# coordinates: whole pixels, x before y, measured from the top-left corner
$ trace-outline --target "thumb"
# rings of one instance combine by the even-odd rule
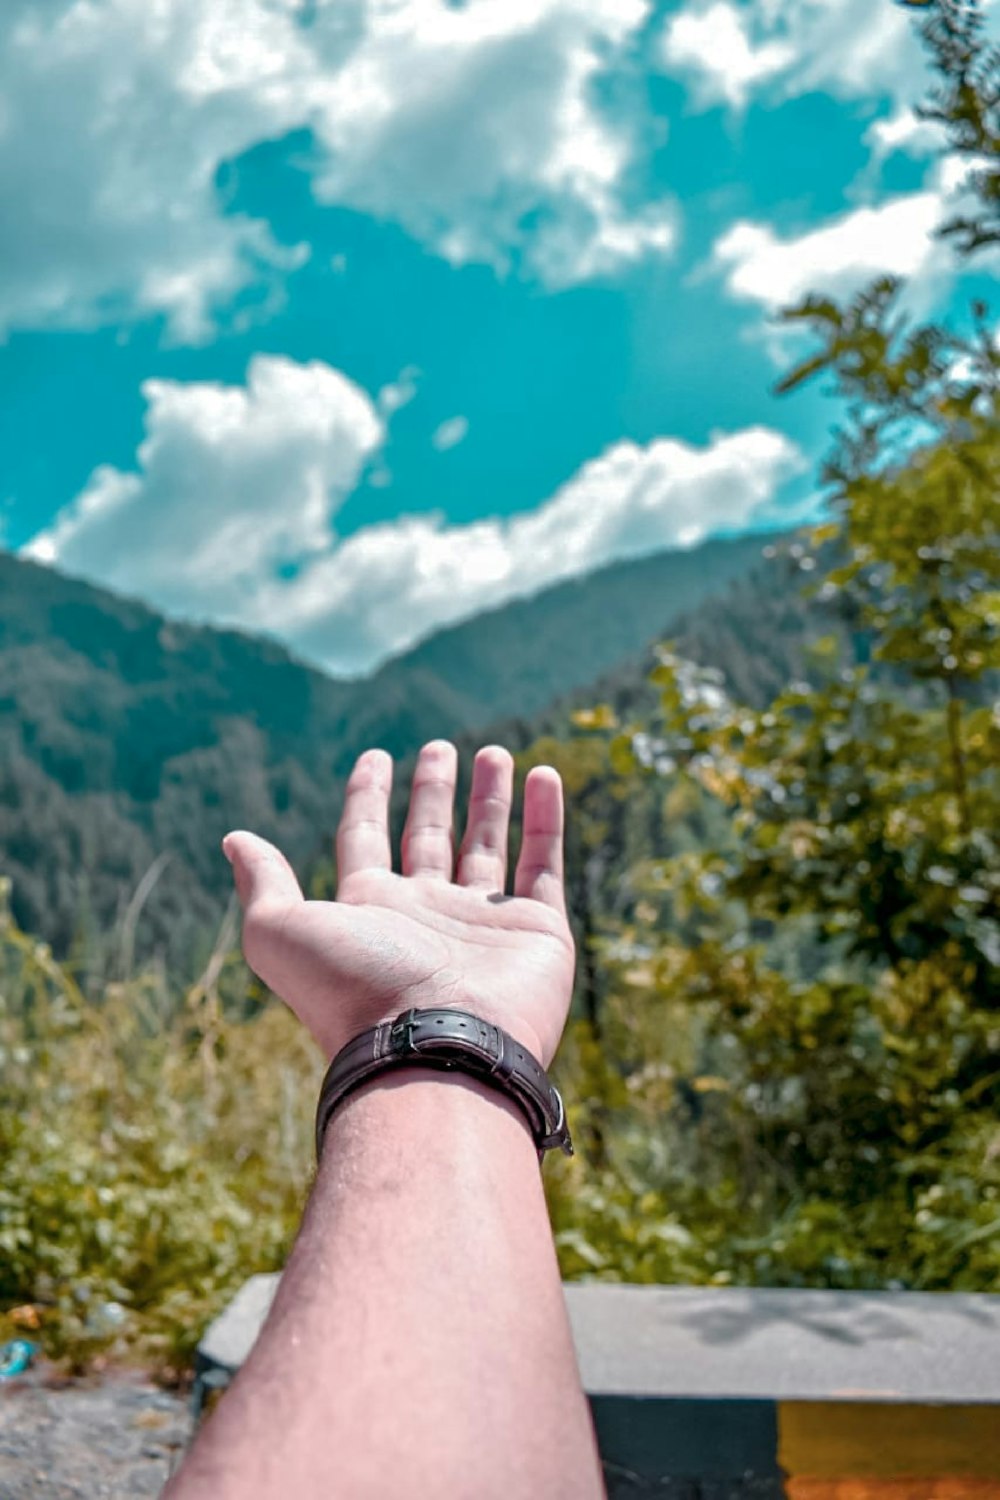
[[[304,898],[296,877],[284,855],[272,844],[252,833],[240,830],[227,834],[222,843],[223,852],[231,864],[237,892],[245,914],[263,907],[283,907],[300,903]]]

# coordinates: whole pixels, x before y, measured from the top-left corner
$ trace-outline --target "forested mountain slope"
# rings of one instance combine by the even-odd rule
[[[669,621],[728,591],[729,583],[744,578],[756,566],[771,538],[760,535],[708,542],[692,550],[669,552],[618,564],[556,586],[537,595],[482,614],[454,628],[438,632],[404,656],[384,666],[370,682],[371,699],[377,703],[403,688],[411,694],[416,677],[427,674],[433,683],[445,686],[467,725],[476,728],[498,717],[517,716],[530,720],[557,700],[591,685],[604,674],[634,662],[644,646],[660,634]]]
[[[659,695],[648,679],[655,665],[655,646],[667,642],[681,656],[724,673],[727,691],[738,701],[760,708],[773,699],[788,683],[807,674],[809,644],[821,634],[843,629],[832,614],[808,595],[807,586],[785,546],[768,547],[755,566],[694,607],[671,613],[642,649],[587,684],[553,703],[527,726],[532,739],[540,733],[559,733],[566,724],[568,710],[609,703],[624,722],[637,715],[644,718],[654,711]]]
[[[275,643],[233,632],[170,622],[143,606],[9,555],[0,554],[0,868],[13,879],[16,917],[64,951],[93,929],[105,928],[159,855],[165,858],[139,930],[142,946],[160,945],[169,932],[171,956],[195,963],[228,885],[217,842],[232,826],[249,825],[281,842],[295,862],[309,864],[331,829],[339,781],[364,745],[381,744],[403,759],[430,735],[463,736],[490,724],[505,724],[513,741],[523,745],[547,724],[564,723],[564,711],[543,712],[555,698],[589,697],[590,685],[612,668],[624,689],[640,682],[645,645],[680,626],[693,652],[750,681],[763,663],[795,651],[799,617],[783,613],[772,584],[748,577],[766,538],[716,542],[613,567],[443,631],[362,681],[338,682],[300,663]]]

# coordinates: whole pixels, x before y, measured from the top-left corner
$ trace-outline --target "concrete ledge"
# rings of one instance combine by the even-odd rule
[[[564,1287],[585,1390],[590,1399],[611,1497],[654,1495],[664,1500],[839,1500],[975,1499],[1000,1496],[1000,1296],[670,1287],[577,1283]],[[258,1275],[249,1281],[200,1342],[197,1369],[209,1383],[223,1383],[246,1359],[269,1308],[279,1277]]]
[[[876,1401],[960,1404],[1000,1402],[1000,1296],[911,1293],[859,1293],[798,1290],[728,1289],[569,1283],[564,1288],[585,1387],[590,1394],[654,1397],[812,1401]],[[206,1333],[198,1349],[205,1363],[235,1372],[247,1356],[269,1308],[279,1277],[253,1276]]]
[[[254,1275],[246,1282],[220,1316],[210,1324],[198,1346],[198,1359],[207,1368],[214,1368],[232,1374],[239,1369],[249,1354],[272,1303],[280,1278],[280,1273]]]

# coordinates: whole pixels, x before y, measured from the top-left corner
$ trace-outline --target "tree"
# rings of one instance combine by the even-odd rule
[[[660,777],[730,811],[731,842],[646,863],[645,881],[658,902],[656,923],[628,922],[619,930],[620,1045],[633,1063],[627,1087],[632,1109],[671,1134],[673,1151],[659,1156],[623,1123],[609,1155],[619,1175],[586,1225],[592,1241],[628,1195],[645,1192],[679,1212],[700,1246],[696,1274],[766,1281],[994,1287],[1000,1274],[1000,1138],[990,1106],[1000,1081],[1000,717],[992,703],[1000,671],[1000,357],[985,305],[973,305],[968,333],[931,323],[913,327],[901,309],[902,284],[882,278],[847,304],[814,295],[783,315],[818,344],[778,385],[784,393],[825,374],[846,415],[823,473],[831,520],[786,550],[788,570],[838,612],[843,628],[816,643],[808,673],[761,711],[735,702],[718,679],[665,647],[654,677],[661,693],[658,719],[621,732],[614,751],[633,777]],[[973,205],[941,231],[967,257],[998,240],[997,53],[986,48],[979,10],[966,0],[939,0],[923,30],[941,81],[923,112],[943,125],[948,150],[976,160],[966,186]]]
[[[1000,48],[985,40],[985,16],[976,0],[937,0],[922,31],[940,82],[917,112],[920,117],[942,125],[949,150],[958,156],[967,158],[971,166],[970,187],[976,201],[971,211],[956,216],[945,225],[941,233],[953,239],[961,252],[971,253],[1000,241]]]

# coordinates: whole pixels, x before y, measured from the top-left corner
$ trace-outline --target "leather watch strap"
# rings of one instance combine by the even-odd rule
[[[570,1155],[573,1149],[561,1096],[529,1049],[501,1028],[468,1012],[445,1008],[410,1009],[391,1021],[387,1020],[355,1037],[333,1058],[322,1084],[316,1115],[316,1147],[318,1160],[329,1118],[343,1098],[368,1079],[382,1072],[408,1066],[464,1072],[489,1084],[515,1100],[527,1116],[540,1155],[557,1146]]]

